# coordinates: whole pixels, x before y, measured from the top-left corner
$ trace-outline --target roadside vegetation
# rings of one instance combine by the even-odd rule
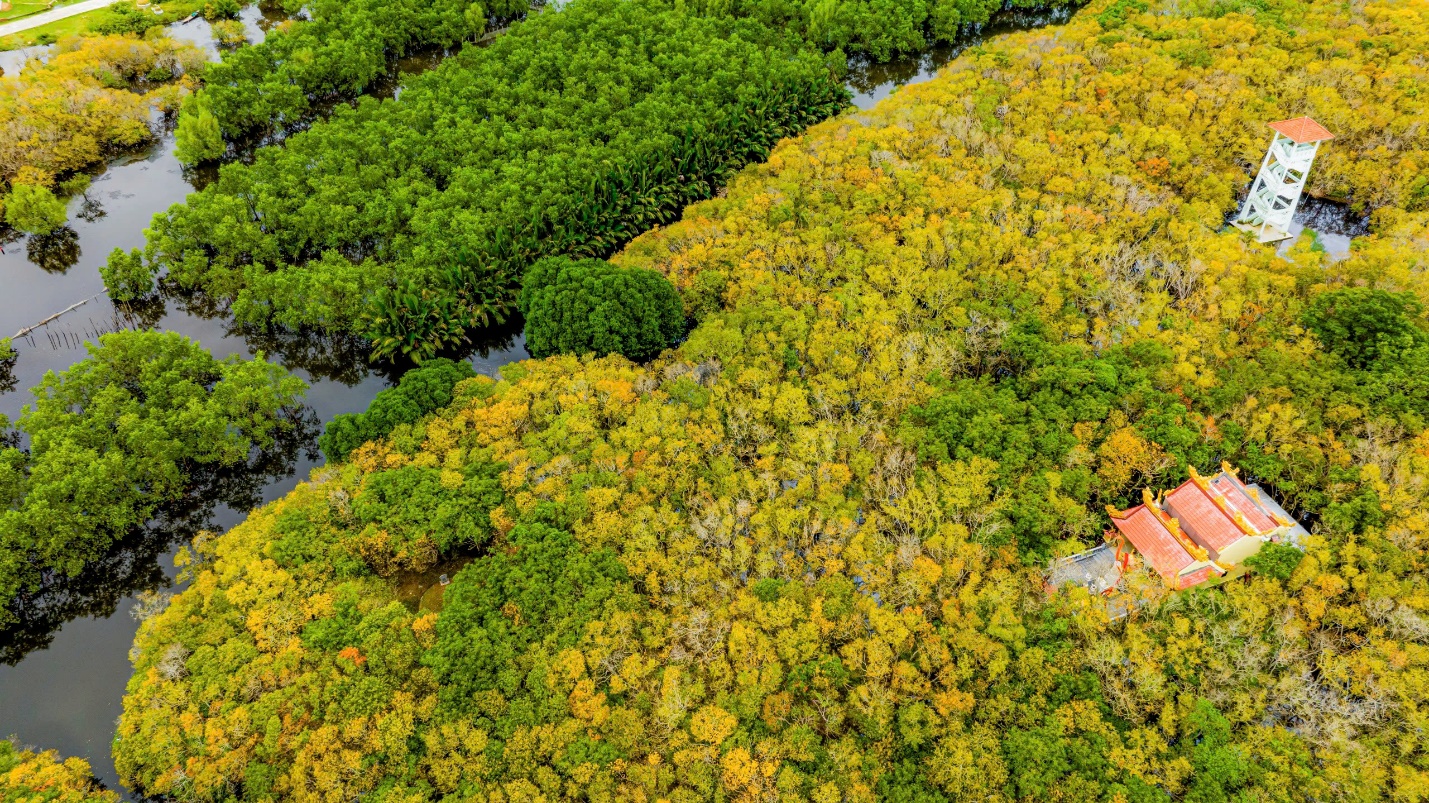
[[[114,756],[132,789],[182,800],[917,800],[1414,800],[1429,781],[1418,724],[1429,710],[1424,588],[1429,478],[1425,250],[1429,221],[1416,166],[1428,164],[1429,2],[1096,2],[1059,29],[1010,35],[961,55],[935,81],[904,89],[872,111],[834,118],[782,143],[713,198],[628,244],[610,264],[663,274],[697,324],[684,340],[644,364],[579,348],[456,384],[451,405],[356,450],[230,532],[197,545],[192,585],[141,627]],[[1097,543],[1113,506],[1226,459],[1315,528],[1303,557],[1268,551],[1260,571],[1218,589],[1173,595],[1145,577],[1136,616],[1117,622],[1081,590],[1048,596],[1040,584],[1043,561]],[[1374,228],[1339,262],[1300,240],[1283,257],[1221,225],[1270,138],[1264,122],[1309,113],[1338,135],[1317,162],[1310,189],[1370,212]],[[403,573],[472,554],[434,613],[410,610],[395,593]]]

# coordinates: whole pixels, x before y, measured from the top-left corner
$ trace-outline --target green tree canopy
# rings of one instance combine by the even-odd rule
[[[563,353],[582,354],[593,352],[600,357],[617,352],[634,361],[646,361],[675,343],[684,331],[683,303],[677,291],[662,275],[646,269],[617,267],[603,260],[557,257],[540,260],[527,272],[521,295],[520,308],[526,319],[526,347],[537,358]]]
[[[1426,336],[1415,320],[1423,313],[1423,306],[1412,292],[1394,293],[1367,287],[1347,287],[1322,293],[1313,299],[1302,317],[1302,323],[1317,336],[1325,349],[1341,357],[1353,368],[1366,368],[1385,358],[1391,358],[1425,342]]]
[[[425,362],[402,376],[397,386],[379,392],[363,413],[340,414],[328,423],[318,445],[329,462],[342,461],[353,450],[365,443],[382,437],[399,425],[412,423],[429,414],[451,404],[455,384],[476,374],[468,362],[437,358]]]
[[[42,569],[72,576],[135,527],[149,519],[163,503],[180,498],[196,466],[235,466],[248,460],[252,449],[271,445],[306,389],[302,381],[262,358],[217,360],[197,343],[175,333],[132,331],[106,335],[88,346],[90,355],[61,374],[48,373],[34,392],[36,401],[22,412],[16,428],[30,439],[28,452],[15,447],[0,449],[0,498],[7,502],[0,518],[0,600],[9,600],[23,588],[34,588]]]

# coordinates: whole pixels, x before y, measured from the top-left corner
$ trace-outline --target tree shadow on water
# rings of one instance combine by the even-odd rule
[[[47,648],[63,624],[81,617],[109,617],[126,597],[171,586],[159,559],[178,544],[190,541],[202,531],[214,529],[220,506],[244,513],[262,504],[264,487],[294,473],[299,457],[317,460],[316,438],[321,426],[312,408],[302,407],[290,415],[292,426],[279,433],[270,449],[254,451],[246,463],[233,467],[187,466],[190,487],[184,497],[163,507],[155,518],[137,529],[72,578],[45,571],[39,589],[18,596],[8,604],[15,622],[0,630],[0,664],[15,665],[32,651]]]
[[[63,274],[78,263],[81,253],[78,233],[68,226],[64,226],[48,234],[30,236],[26,245],[27,259],[48,273]]]

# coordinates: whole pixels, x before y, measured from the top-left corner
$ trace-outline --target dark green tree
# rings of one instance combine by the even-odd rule
[[[603,260],[556,257],[537,261],[526,274],[519,304],[525,319],[526,348],[537,358],[563,353],[583,354],[593,352],[600,356],[619,353],[634,361],[649,360],[676,342],[685,330],[683,303],[676,289],[661,275],[649,270],[620,268]]]
[[[341,414],[329,422],[319,440],[319,446],[328,462],[340,462],[352,451],[365,443],[381,438],[399,425],[411,423],[452,403],[455,384],[476,374],[469,363],[439,358],[430,360],[403,375],[397,386],[379,392],[363,413]]]
[[[510,545],[472,563],[456,576],[446,592],[444,608],[437,625],[438,642],[423,660],[438,673],[445,702],[456,711],[469,710],[475,692],[499,688],[509,695],[519,690],[530,664],[525,652],[542,644],[552,653],[580,642],[585,623],[604,617],[607,607],[630,596],[626,570],[612,549],[584,550],[570,533],[544,524],[517,525],[506,537]]]
[[[1326,350],[1339,356],[1353,368],[1363,369],[1412,349],[1425,341],[1425,333],[1415,321],[1423,313],[1423,306],[1412,292],[1394,293],[1367,287],[1349,287],[1322,293],[1313,299],[1301,319],[1302,324],[1316,335]]]

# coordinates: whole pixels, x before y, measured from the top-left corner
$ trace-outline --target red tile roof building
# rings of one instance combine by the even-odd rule
[[[1134,550],[1151,570],[1158,574],[1171,589],[1185,589],[1222,575],[1258,551],[1266,541],[1297,538],[1304,531],[1270,500],[1262,499],[1257,488],[1244,486],[1229,466],[1222,463],[1222,472],[1211,478],[1203,477],[1191,466],[1191,479],[1175,489],[1155,498],[1148,488],[1143,490],[1143,504],[1122,512],[1109,508],[1114,529],[1107,532],[1108,540],[1118,545],[1118,552]]]

